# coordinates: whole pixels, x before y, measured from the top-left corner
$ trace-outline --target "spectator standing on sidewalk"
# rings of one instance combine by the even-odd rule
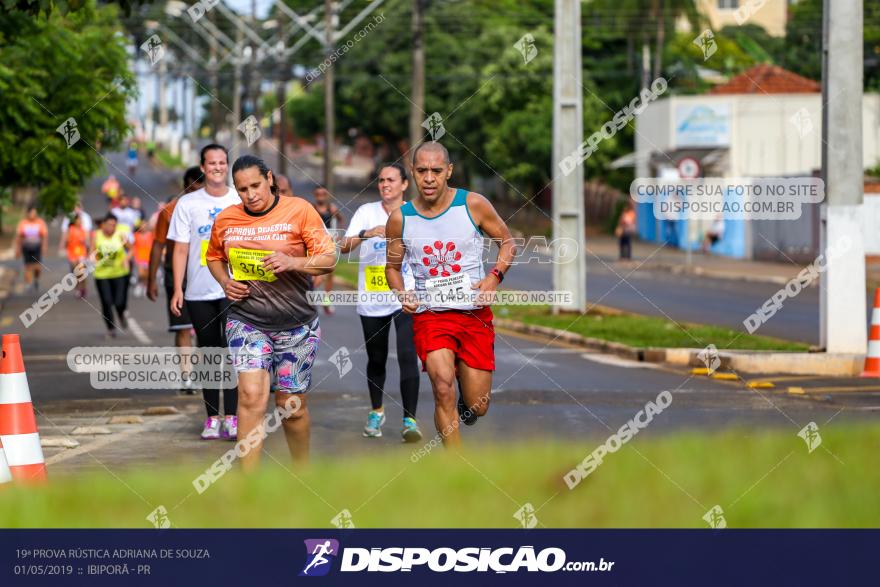
[[[632,237],[636,231],[636,213],[632,203],[627,202],[618,222],[615,233],[619,240],[620,260],[628,260],[632,258]]]
[[[702,252],[705,254],[711,254],[711,247],[718,243],[723,238],[725,230],[725,223],[722,215],[718,215],[707,230],[704,237],[702,245]]]

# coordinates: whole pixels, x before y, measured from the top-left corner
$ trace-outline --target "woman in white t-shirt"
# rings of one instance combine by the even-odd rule
[[[393,321],[396,331],[397,354],[400,373],[400,388],[403,407],[403,427],[401,432],[404,442],[417,442],[422,436],[415,418],[418,399],[420,375],[413,340],[412,315],[401,313],[401,307],[391,292],[385,279],[386,246],[385,225],[390,214],[404,203],[403,197],[408,185],[407,172],[398,162],[381,167],[377,186],[382,200],[360,206],[352,217],[340,250],[344,254],[360,246],[358,285],[359,298],[357,309],[362,324],[368,358],[367,377],[372,409],[369,414],[363,433],[365,437],[380,437],[385,418],[383,400],[390,327]],[[410,289],[414,287],[413,275],[404,273],[404,278]]]
[[[205,187],[182,196],[177,201],[170,221],[167,238],[175,243],[172,258],[174,290],[170,303],[171,313],[180,317],[184,302],[195,328],[198,347],[226,348],[227,344],[225,333],[226,317],[230,304],[223,289],[208,270],[206,255],[215,218],[226,207],[242,203],[238,195],[227,183],[228,163],[226,147],[216,144],[209,144],[201,150],[201,169],[205,178]],[[235,441],[237,437],[237,414],[238,398],[237,387],[223,392],[223,405],[225,417],[220,418],[220,389],[202,389],[207,415],[201,436],[205,440],[221,439]]]

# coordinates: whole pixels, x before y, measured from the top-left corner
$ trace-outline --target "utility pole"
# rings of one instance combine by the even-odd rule
[[[867,348],[865,290],[865,254],[859,214],[863,198],[862,112],[863,108],[863,2],[824,0],[823,21],[823,123],[822,168],[826,194],[819,242],[827,264],[820,290],[820,332],[822,344],[828,353],[845,353],[864,354]],[[829,258],[829,247],[837,251]]]
[[[553,193],[553,289],[572,293],[571,303],[554,305],[554,313],[560,310],[581,311],[586,310],[586,285],[584,199],[584,168],[580,160],[567,175],[560,167],[561,162],[571,154],[579,152],[583,139],[581,40],[581,27],[580,0],[555,0],[554,39]]]
[[[209,74],[211,90],[213,97],[210,102],[211,106],[212,138],[214,142],[218,142],[218,134],[222,125],[221,114],[219,109],[220,105],[218,98],[219,97],[218,62],[218,52],[217,41],[214,36],[210,36],[210,57]],[[213,18],[213,14],[208,16],[209,20]]]
[[[424,130],[421,125],[425,117],[424,103],[425,97],[425,65],[423,31],[423,13],[425,5],[425,0],[412,0],[412,7],[413,11],[411,24],[412,44],[412,89],[410,98],[412,103],[410,108],[409,127],[409,141],[411,151],[421,142]],[[407,163],[412,159],[407,156]],[[410,184],[414,188],[414,181]]]
[[[336,23],[335,4],[334,0],[325,0],[325,34],[324,45],[326,61],[331,64],[324,72],[324,107],[325,112],[324,167],[323,182],[326,189],[333,195],[333,151],[335,130],[334,109],[334,69],[331,58],[335,47],[334,31]]]
[[[260,92],[259,81],[259,66],[257,52],[257,46],[252,40],[251,47],[251,67],[249,73],[249,77],[248,92],[251,104],[251,113],[257,121],[258,126],[260,121],[259,106],[259,96]],[[257,18],[256,7],[256,0],[251,0],[251,25],[252,29],[256,29]],[[260,146],[258,139],[251,147],[258,156],[260,153]]]
[[[285,114],[286,96],[286,88],[288,80],[289,63],[286,54],[286,43],[283,24],[284,20],[280,11],[277,16],[278,22],[278,28],[282,51],[280,56],[278,65],[279,77],[276,88],[277,107],[279,123],[278,130],[279,150],[280,154],[278,164],[278,172],[283,175],[287,175],[286,140],[286,118]],[[291,20],[291,28],[294,24]]]
[[[277,93],[279,124],[278,130],[279,150],[280,154],[278,164],[278,172],[285,176],[287,172],[287,160],[285,151],[286,139],[286,118],[285,113],[286,93],[287,77],[283,72],[280,80],[278,80],[276,89]]]
[[[164,59],[159,62],[158,76],[159,120],[159,126],[161,130],[163,140],[166,136],[165,134],[168,123],[167,98],[166,94],[167,68],[167,62]]]
[[[241,31],[237,31],[236,38],[236,51],[237,55],[233,58],[234,64],[233,97],[233,118],[230,130],[232,141],[232,145],[230,162],[234,162],[239,157],[239,145],[240,141],[239,136],[240,132],[237,127],[242,122],[241,117],[242,70],[243,58],[241,54],[243,45],[243,37]]]

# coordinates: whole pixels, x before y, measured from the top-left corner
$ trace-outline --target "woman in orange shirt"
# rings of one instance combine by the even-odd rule
[[[308,460],[310,423],[306,394],[311,384],[311,370],[320,341],[320,329],[316,308],[309,300],[311,277],[327,273],[336,265],[335,246],[319,215],[309,203],[298,197],[279,197],[272,173],[261,159],[245,154],[232,167],[233,180],[242,204],[226,207],[215,219],[206,257],[209,270],[232,302],[225,324],[228,347],[238,376],[238,440],[246,439],[250,448],[242,458],[243,467],[248,470],[256,466],[262,444],[260,430],[272,389],[278,410],[275,422],[282,421],[290,452],[295,462]]]
[[[88,253],[88,244],[89,236],[82,226],[82,220],[80,214],[72,214],[70,217],[70,223],[66,235],[65,242],[61,245],[66,249],[66,253],[70,266],[71,272],[76,273],[76,268],[87,260]],[[76,292],[77,297],[81,298],[85,298],[86,294],[86,281],[84,277],[83,279],[78,281]]]
[[[48,233],[46,223],[38,216],[36,206],[31,206],[27,209],[26,217],[19,222],[16,230],[15,245],[16,257],[23,258],[24,268],[25,284],[32,287],[35,292],[39,289],[39,279],[41,272],[41,258],[47,254],[48,240]]]

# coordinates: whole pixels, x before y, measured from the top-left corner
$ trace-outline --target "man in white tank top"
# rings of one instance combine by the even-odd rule
[[[453,169],[446,149],[436,141],[417,146],[413,154],[413,178],[418,189],[418,196],[390,214],[385,231],[387,242],[386,278],[389,286],[401,301],[403,311],[413,315],[414,343],[423,368],[431,380],[435,403],[435,423],[445,445],[460,444],[459,421],[469,425],[487,413],[491,390],[492,374],[495,368],[493,315],[490,307],[495,293],[514,257],[514,243],[506,225],[486,198],[469,190],[452,188],[447,185]],[[487,274],[483,271],[483,242],[486,237],[499,244],[497,263]],[[401,270],[403,263],[409,264],[415,279],[415,290],[406,291]],[[457,399],[456,379],[462,396]]]

